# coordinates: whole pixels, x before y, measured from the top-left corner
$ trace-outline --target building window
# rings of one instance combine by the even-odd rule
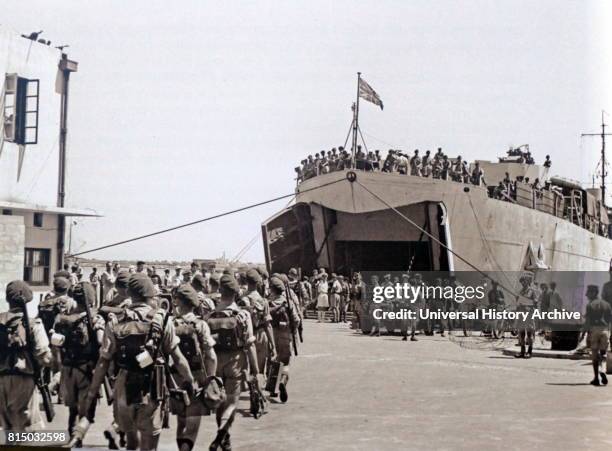
[[[50,249],[43,249],[25,248],[24,281],[33,286],[44,286],[49,284],[50,264]]]
[[[2,215],[11,216],[12,214],[12,210],[10,209],[3,209],[2,211]]]
[[[37,144],[38,138],[39,98],[39,80],[36,79],[32,80],[20,77],[16,74],[6,74],[4,86],[4,98],[2,104],[4,108],[3,114],[4,116],[4,138],[7,142],[11,142],[23,145],[28,144]]]
[[[37,212],[35,212],[33,216],[33,226],[36,227],[43,227],[43,213]]]

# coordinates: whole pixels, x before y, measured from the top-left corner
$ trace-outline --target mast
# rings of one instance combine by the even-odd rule
[[[611,134],[605,132],[606,124],[604,119],[604,115],[607,114],[603,109],[601,115],[601,133],[585,133],[581,134],[582,137],[589,136],[600,136],[602,144],[601,149],[601,170],[600,174],[601,185],[600,189],[601,189],[602,202],[602,206],[606,207],[606,178],[607,174],[606,169],[606,136],[610,136]]]
[[[359,104],[359,97],[360,77],[361,73],[358,71],[357,86],[357,91],[355,107],[353,124],[352,149],[353,158],[356,159],[357,146],[358,138],[358,130],[359,124],[358,126]]]
[[[601,138],[602,142],[601,157],[602,162],[601,175],[601,186],[602,200],[602,204],[605,208],[606,190],[606,185],[605,180],[607,175],[606,168],[605,140],[606,135],[605,130],[606,125],[604,121],[604,112],[602,109]]]

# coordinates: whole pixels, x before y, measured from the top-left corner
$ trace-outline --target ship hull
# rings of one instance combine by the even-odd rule
[[[291,266],[302,266],[306,271],[318,266],[342,272],[358,270],[392,270],[401,269],[470,271],[476,269],[483,271],[523,271],[531,248],[543,249],[540,263],[554,271],[607,271],[612,257],[612,241],[550,213],[488,197],[487,188],[444,180],[376,172],[356,172],[357,180],[352,182],[346,179],[347,170],[322,175],[302,182],[297,189],[296,203],[302,210],[297,220],[298,226],[300,244]],[[270,245],[272,225],[281,215],[263,224],[267,261],[271,270],[285,270],[291,258],[278,259]],[[276,248],[280,249],[286,236],[276,228]],[[281,214],[291,214],[289,209]]]

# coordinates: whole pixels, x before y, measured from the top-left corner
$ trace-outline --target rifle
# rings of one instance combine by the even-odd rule
[[[164,363],[162,370],[156,372],[155,367],[157,364],[157,360],[161,353],[161,344],[163,340],[163,335],[168,323],[169,318],[171,315],[171,303],[169,302],[168,309],[165,313],[158,342],[155,345],[154,352],[152,356],[152,359],[154,363],[154,376],[159,377],[166,375],[167,368],[165,358]],[[156,380],[156,385],[161,387],[162,393],[157,392],[157,399],[161,395],[162,428],[167,429],[169,428],[169,418],[170,414],[168,397],[169,393],[165,383],[161,384],[159,383],[163,381]],[[151,383],[153,382],[151,377]],[[149,393],[151,388],[149,387]]]
[[[34,375],[34,382],[41,395],[47,420],[49,423],[53,421],[55,414],[54,408],[52,403],[51,396],[48,386],[43,380],[40,366],[34,354],[34,341],[30,327],[30,324],[25,301],[23,304],[22,302],[23,321],[26,332],[26,337],[27,351],[30,358]]]
[[[93,346],[93,354],[92,358],[97,362],[99,357],[99,353],[100,343],[98,342],[96,334],[93,327],[93,321],[90,306],[87,298],[84,298],[85,310],[89,339]],[[108,374],[105,374],[103,382],[103,387],[108,406],[112,404],[114,398],[113,393],[112,385],[109,378]],[[95,412],[94,406],[96,405],[92,403],[91,413]]]
[[[302,289],[301,281],[298,279],[295,284],[296,290],[297,291],[294,291],[298,298],[298,305],[300,308],[303,304]],[[303,343],[303,325],[301,320],[297,327],[297,331],[300,342],[301,343]],[[291,290],[291,288],[289,285],[289,289]]]
[[[290,293],[290,289],[287,283],[285,283],[285,291],[287,303],[288,307],[287,306],[288,311],[289,323],[291,333],[293,340],[292,339],[294,354],[296,357],[298,354],[296,339],[296,325],[293,316],[293,310],[291,298]]]

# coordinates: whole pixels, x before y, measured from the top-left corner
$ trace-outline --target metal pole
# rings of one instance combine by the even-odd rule
[[[358,137],[358,126],[359,104],[359,95],[360,77],[361,73],[359,72],[356,74],[358,75],[357,92],[355,107],[355,112],[353,126],[353,140],[352,151],[355,162],[354,166],[356,167],[356,157]]]
[[[606,188],[605,179],[607,174],[606,171],[606,166],[605,143],[605,135],[606,137],[605,129],[606,125],[604,121],[604,112],[602,109],[602,130],[601,135],[602,143],[601,156],[602,160],[601,179],[602,204],[605,208],[606,204]]]
[[[57,206],[61,208],[65,207],[66,163],[67,132],[69,85],[70,72],[77,72],[78,64],[74,61],[69,60],[66,54],[62,52],[59,68],[62,74],[62,88],[60,110],[59,158],[58,179],[58,191]],[[63,269],[65,238],[65,216],[61,214],[58,217],[57,246],[57,270]]]

